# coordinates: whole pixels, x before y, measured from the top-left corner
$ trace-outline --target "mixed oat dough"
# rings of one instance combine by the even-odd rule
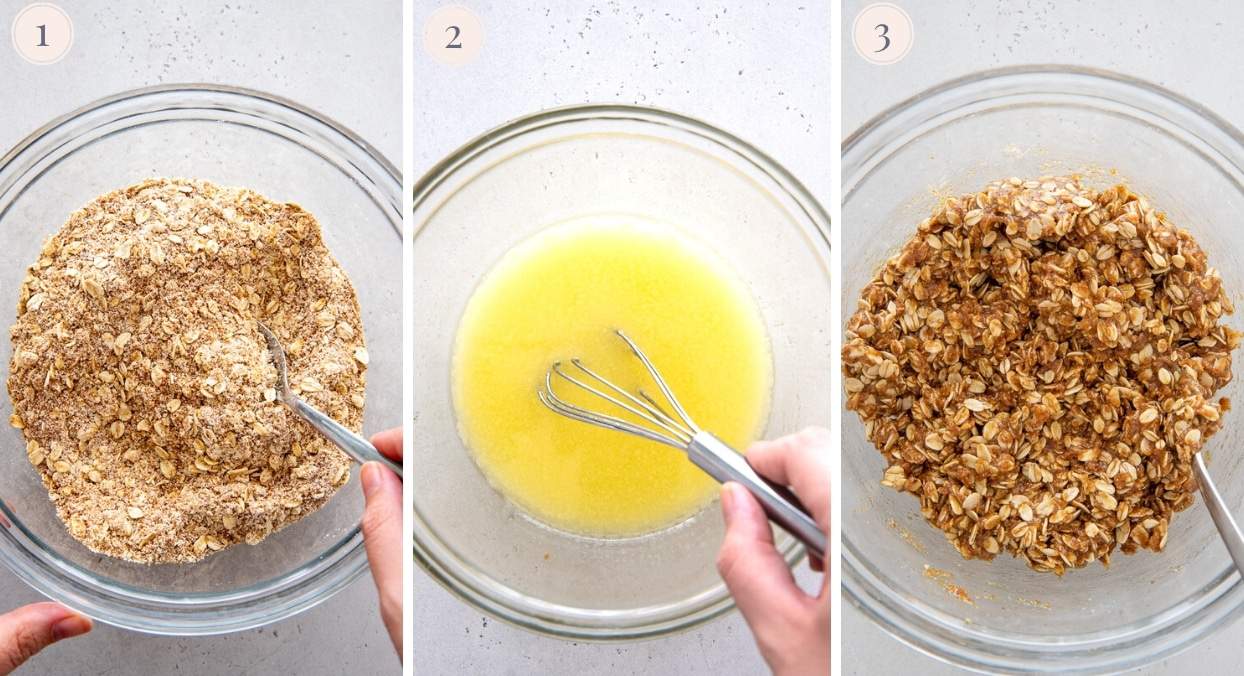
[[[276,372],[256,323],[260,319],[279,336],[288,354],[290,387],[318,408],[356,431],[361,427],[367,358],[357,298],[351,283],[323,243],[318,222],[298,205],[275,203],[251,191],[193,180],[153,179],[101,196],[76,213],[46,244],[20,286],[8,388],[14,410],[11,423],[24,433],[28,453],[70,533],[95,552],[143,563],[193,562],[237,542],[253,543],[320,508],[349,478],[350,459],[275,401]]]
[[[1026,181],[1016,178],[990,183],[981,193],[944,200],[865,288],[846,332],[842,363],[848,407],[860,415],[868,436],[888,462],[882,484],[918,496],[924,517],[941,530],[965,558],[991,559],[1003,550],[1023,559],[1035,570],[1058,573],[1098,560],[1108,565],[1112,551],[1163,550],[1172,517],[1194,501],[1193,456],[1219,427],[1230,402],[1214,394],[1231,380],[1231,354],[1240,336],[1221,322],[1234,309],[1218,275],[1193,237],[1168,222],[1146,199],[1119,185],[1097,192],[1074,177],[1047,177]]]

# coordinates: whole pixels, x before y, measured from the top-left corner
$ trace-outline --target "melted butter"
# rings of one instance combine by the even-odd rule
[[[460,434],[491,483],[531,516],[557,529],[603,537],[632,536],[665,528],[693,516],[716,496],[716,483],[673,448],[564,418],[546,409],[535,396],[551,363],[578,357],[590,368],[628,389],[642,387],[656,394],[642,367],[612,330],[622,328],[650,357],[694,420],[736,448],[745,448],[762,430],[769,406],[772,364],[766,333],[757,307],[742,282],[710,250],[669,228],[628,220],[578,221],[549,228],[508,251],[474,291],[461,318],[454,349],[452,387]],[[572,402],[606,412],[608,405],[555,380],[558,393]]]

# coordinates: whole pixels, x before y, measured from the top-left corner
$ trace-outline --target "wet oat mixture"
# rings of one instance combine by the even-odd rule
[[[1025,180],[1015,178],[990,183],[982,192],[944,200],[864,289],[846,331],[842,363],[848,407],[860,414],[868,436],[888,462],[882,484],[918,496],[924,517],[941,530],[964,557],[989,559],[1006,550],[1040,571],[1057,573],[1098,560],[1108,564],[1112,551],[1163,550],[1173,515],[1194,502],[1193,455],[1220,426],[1229,401],[1214,396],[1231,378],[1231,354],[1240,337],[1221,322],[1234,309],[1218,275],[1193,237],[1168,222],[1145,198],[1120,185],[1097,192],[1073,176]]]
[[[353,429],[361,427],[367,355],[356,295],[348,278],[325,247],[316,219],[296,205],[275,203],[251,191],[192,180],[154,179],[101,196],[76,213],[45,245],[20,286],[8,389],[15,410],[10,423],[24,434],[27,452],[71,534],[94,551],[141,563],[192,562],[238,542],[254,543],[321,507],[349,478],[349,459],[275,401],[275,373],[255,321],[262,320],[278,335],[288,352],[290,386],[317,407]]]

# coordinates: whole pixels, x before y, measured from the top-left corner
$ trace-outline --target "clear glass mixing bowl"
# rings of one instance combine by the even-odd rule
[[[1123,179],[1197,238],[1237,299],[1244,288],[1244,230],[1237,225],[1244,202],[1244,136],[1200,105],[1151,84],[1104,72],[1057,67],[1032,67],[978,73],[931,89],[879,115],[845,141],[843,163],[843,322],[855,308],[855,300],[878,266],[907,239],[936,203],[936,194],[974,192],[992,179],[1079,171],[1097,185]],[[1240,614],[1244,588],[1201,503],[1175,517],[1165,553],[1116,554],[1109,569],[1096,565],[1058,577],[1036,573],[1007,555],[990,562],[966,561],[921,516],[915,498],[878,485],[885,463],[866,437],[856,414],[843,410],[843,595],[895,637],[936,657],[965,666],[992,671],[1114,671],[1153,661],[1186,648]],[[1237,515],[1244,515],[1244,455],[1240,455],[1240,412],[1235,411],[1207,445],[1213,477]],[[1240,401],[1238,379],[1220,393]],[[962,587],[974,604],[958,599],[948,585]],[[926,564],[949,574],[925,575]]]
[[[723,532],[715,503],[679,526],[639,538],[608,540],[572,536],[540,525],[524,515],[487,483],[458,435],[450,392],[451,347],[461,312],[478,281],[509,248],[546,226],[593,214],[635,214],[647,220],[674,224],[716,251],[748,285],[764,316],[773,350],[774,386],[767,436],[825,422],[829,408],[829,263],[827,214],[792,176],[752,146],[704,123],[675,114],[634,106],[598,105],[558,109],[522,118],[482,135],[439,163],[415,185],[414,278],[413,288],[415,437],[413,486],[415,556],[426,571],[467,602],[519,626],[563,637],[603,640],[651,636],[685,628],[724,613],[733,606],[712,564]],[[803,556],[803,549],[783,534],[778,544],[792,566]]]
[[[76,210],[98,195],[152,176],[184,176],[249,187],[274,200],[298,202],[318,218],[326,242],[357,288],[372,363],[368,372],[365,431],[373,432],[400,420],[401,294],[401,206],[399,173],[370,146],[334,122],[291,102],[251,91],[199,85],[139,89],[102,100],[48,123],[0,159],[0,302],[13,312],[19,283],[45,240]],[[162,634],[213,634],[252,628],[300,612],[328,598],[364,572],[366,561],[358,528],[363,498],[354,480],[321,510],[254,546],[239,545],[192,565],[145,566],[97,555],[75,541],[60,521],[37,474],[27,461],[20,433],[6,424],[0,432],[0,561],[37,590],[105,622],[140,631]],[[12,349],[6,327],[0,361],[6,377]],[[12,409],[7,395],[0,398],[0,419],[7,421]]]

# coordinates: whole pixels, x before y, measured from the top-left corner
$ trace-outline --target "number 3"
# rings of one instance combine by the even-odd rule
[[[888,34],[889,27],[885,24],[878,24],[875,28],[881,31],[878,36],[879,37],[884,40],[884,45],[879,49],[875,50],[875,54],[886,50],[891,45],[891,41],[887,34]]]
[[[460,30],[458,26],[451,26],[447,27],[445,32],[453,31],[453,36],[445,48],[462,49],[462,44],[458,41],[460,34]]]

